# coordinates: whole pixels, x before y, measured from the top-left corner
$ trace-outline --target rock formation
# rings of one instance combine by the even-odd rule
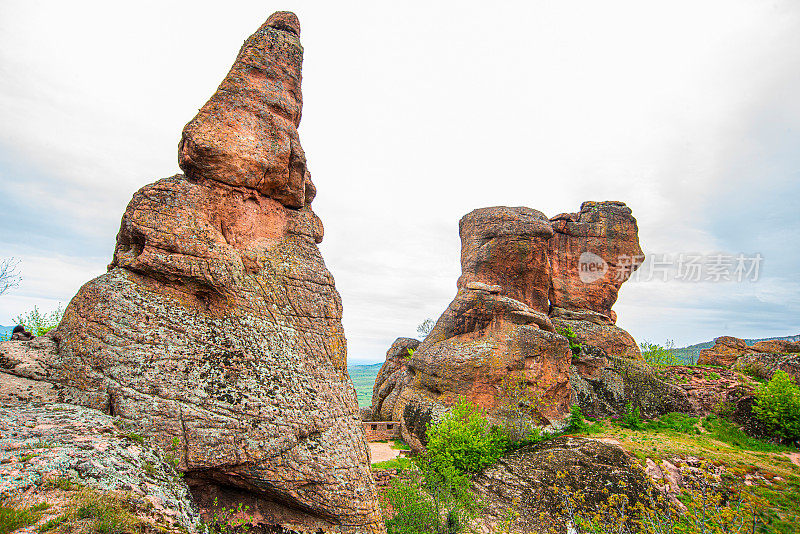
[[[729,336],[722,336],[715,339],[715,345],[709,349],[700,350],[697,365],[712,365],[730,368],[749,373],[764,379],[770,379],[776,370],[782,370],[788,373],[800,385],[800,342],[781,340],[766,340],[757,342],[749,346],[744,340]]]
[[[142,423],[142,432],[163,447],[176,447],[181,470],[202,507],[213,501],[249,504],[252,523],[289,529],[331,532],[383,532],[355,392],[346,370],[346,344],[341,322],[342,303],[316,244],[322,240],[322,224],[310,207],[315,194],[297,132],[302,107],[300,26],[293,13],[276,12],[244,43],[233,66],[213,96],[183,130],[178,159],[184,173],[145,186],[136,193],[125,211],[109,272],[85,284],[70,303],[51,341],[52,353],[37,358],[36,368],[11,362],[4,366],[20,380],[21,387],[3,393],[5,399],[24,397],[28,381],[40,382],[45,394]]]
[[[610,324],[616,323],[616,314],[611,308],[616,301],[620,287],[638,267],[644,258],[638,239],[638,227],[630,209],[623,202],[584,202],[579,213],[561,214],[551,219],[554,232],[553,238],[549,242],[549,257],[552,274],[549,298],[556,316],[573,314],[577,311],[584,312],[586,317],[598,314],[602,316],[595,319]]]
[[[391,346],[387,352],[385,361],[379,370],[373,390],[371,411],[371,419],[386,421],[399,421],[400,415],[394,411],[397,397],[404,386],[408,384],[410,378],[407,369],[407,363],[413,353],[420,344],[419,340],[411,338],[398,338]]]
[[[580,341],[600,349],[604,354],[624,358],[642,358],[634,338],[614,324],[617,315],[611,310],[622,284],[642,261],[635,222],[630,209],[620,202],[584,202],[579,214],[562,214],[550,220],[538,210],[522,207],[500,207],[477,209],[464,216],[459,223],[462,273],[457,282],[458,292],[430,333],[404,365],[403,372],[383,373],[376,383],[372,417],[398,419],[403,423],[403,436],[414,449],[424,446],[424,428],[462,395],[487,410],[498,419],[518,417],[520,406],[544,423],[554,423],[567,416],[574,395],[569,376],[573,357],[568,340],[561,334],[570,328]],[[588,256],[599,268],[588,275],[580,271]],[[388,355],[384,370],[399,368]],[[527,397],[519,400],[520,391]],[[390,409],[386,408],[390,392]]]
[[[8,506],[22,500],[27,504],[45,502],[51,505],[41,520],[53,519],[67,512],[64,508],[79,489],[72,481],[91,481],[93,490],[105,498],[116,497],[119,501],[132,504],[132,512],[143,525],[142,532],[197,533],[198,513],[187,488],[166,460],[164,453],[134,431],[136,426],[89,408],[63,404],[53,404],[46,407],[25,406],[0,407],[0,500]]]
[[[473,489],[486,505],[480,519],[485,531],[492,532],[503,529],[503,522],[509,520],[509,509],[519,513],[506,528],[513,532],[566,532],[568,523],[563,504],[564,497],[585,497],[572,502],[579,512],[588,517],[600,512],[610,494],[626,495],[628,499],[628,510],[634,513],[636,502],[650,506],[650,499],[656,500],[660,495],[653,483],[621,447],[597,440],[569,437],[561,437],[534,445],[530,445],[505,456],[496,464],[485,469],[473,478]]]

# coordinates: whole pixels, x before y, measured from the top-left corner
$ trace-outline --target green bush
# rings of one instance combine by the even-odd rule
[[[640,409],[639,406],[633,407],[631,402],[627,402],[625,412],[619,420],[618,424],[623,427],[633,430],[642,430],[644,427],[640,414]]]
[[[659,367],[681,365],[682,361],[675,349],[673,341],[668,340],[664,346],[647,341],[643,341],[640,345],[643,358],[652,366]]]
[[[580,352],[582,347],[580,342],[571,327],[567,326],[567,327],[563,329],[559,329],[557,332],[568,339],[570,348],[573,354],[577,356]]]
[[[584,418],[582,411],[578,405],[573,405],[571,409],[571,413],[568,426],[569,431],[578,433],[583,432],[589,428],[589,424]]]
[[[39,311],[37,306],[25,315],[18,315],[14,320],[17,325],[22,324],[35,336],[41,336],[58,326],[64,314],[64,309],[60,303],[58,308],[49,314],[43,314]]]
[[[510,441],[505,432],[498,427],[490,425],[482,410],[462,397],[449,413],[436,425],[429,425],[427,429],[428,442],[427,447],[431,463],[434,469],[444,473],[450,465],[460,473],[476,473],[484,467],[494,463],[509,449]]]
[[[792,382],[790,375],[778,369],[768,383],[760,385],[756,391],[756,403],[753,407],[753,411],[757,418],[763,422],[772,433],[784,440],[792,442],[800,440],[800,388]]]

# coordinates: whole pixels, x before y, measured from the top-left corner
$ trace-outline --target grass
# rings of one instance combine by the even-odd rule
[[[59,531],[74,534],[121,534],[145,532],[153,530],[151,526],[134,515],[135,510],[128,496],[124,494],[108,493],[102,493],[90,488],[83,488],[76,493],[65,507],[62,514],[44,523],[37,530],[41,533]]]
[[[0,534],[7,534],[16,530],[30,526],[36,523],[40,518],[43,511],[49,508],[48,503],[42,503],[26,508],[18,508],[4,504],[0,505]]]
[[[740,449],[765,452],[776,452],[793,451],[793,448],[769,442],[748,436],[738,427],[727,419],[717,417],[713,415],[710,415],[703,420],[703,426],[713,438],[733,446]]]
[[[401,439],[400,440],[396,440],[392,442],[390,446],[392,449],[399,450],[407,450],[405,451],[411,450],[409,446]]]
[[[713,415],[701,419],[675,413],[663,416],[659,420],[645,421],[642,430],[632,430],[615,425],[608,425],[597,436],[614,438],[643,465],[648,457],[658,463],[665,459],[692,456],[705,459],[716,465],[724,465],[731,474],[742,477],[746,474],[758,474],[771,482],[754,486],[754,492],[763,499],[765,504],[760,513],[760,520],[764,523],[756,532],[782,534],[797,534],[800,523],[800,469],[790,461],[786,453],[798,450],[748,436],[729,420]]]
[[[373,470],[382,469],[391,469],[406,470],[412,467],[412,461],[407,458],[398,457],[398,458],[376,463],[371,466]]]

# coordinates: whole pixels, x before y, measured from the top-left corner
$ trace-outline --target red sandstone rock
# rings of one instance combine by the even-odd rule
[[[559,215],[551,219],[555,236],[549,241],[549,253],[552,281],[549,298],[552,306],[569,310],[589,310],[605,316],[610,323],[616,322],[616,315],[611,309],[617,298],[620,286],[640,264],[644,257],[638,242],[638,227],[630,209],[621,202],[584,202],[579,213]],[[596,271],[591,265],[598,266]]]
[[[5,365],[17,385],[0,391],[3,403],[16,399],[32,379],[49,383],[40,390],[45,397],[80,404],[142,423],[142,433],[164,450],[172,449],[202,510],[208,512],[215,497],[221,506],[247,504],[251,521],[269,529],[378,534],[384,532],[355,394],[346,369],[346,343],[341,322],[342,302],[316,245],[322,238],[322,225],[309,206],[315,193],[296,131],[301,115],[299,23],[292,13],[276,13],[245,42],[231,70],[217,91],[184,130],[179,162],[187,174],[163,179],[139,189],[125,210],[109,272],[85,284],[70,303],[54,336],[58,344],[43,342],[40,370],[18,363]]]
[[[548,259],[548,241],[554,234],[547,217],[539,211],[522,207],[494,207],[474,210],[463,217],[458,225],[462,244],[461,258],[462,274],[458,280],[458,287],[463,288],[475,283],[482,283],[488,286],[499,286],[501,294],[525,304],[536,311],[547,313],[550,270]]]
[[[303,50],[299,38],[299,22],[293,13],[279,12],[272,15],[261,28],[246,40],[232,68],[215,93],[184,129],[179,148],[179,165],[190,180],[199,181],[212,180],[253,190],[280,202],[287,207],[299,208],[311,202],[306,197],[306,160],[297,132],[302,110],[301,73]]]
[[[697,365],[717,365],[725,367],[730,367],[740,356],[755,352],[743,340],[730,336],[722,336],[715,339],[715,344],[712,348],[701,350],[698,357]]]
[[[373,390],[372,403],[372,419],[378,421],[399,421],[401,415],[394,412],[396,401],[403,387],[408,383],[409,377],[407,370],[407,364],[413,352],[420,344],[419,340],[411,338],[397,338],[387,352],[385,361],[378,373]]]

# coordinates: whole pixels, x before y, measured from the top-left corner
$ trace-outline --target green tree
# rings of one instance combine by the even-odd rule
[[[22,324],[36,336],[41,336],[58,326],[64,314],[64,309],[60,303],[57,309],[48,314],[42,314],[39,310],[37,306],[26,314],[17,316],[14,320],[17,324]]]
[[[755,391],[756,403],[753,408],[754,414],[777,436],[784,440],[791,441],[800,441],[800,388],[792,382],[790,375],[782,370],[777,370],[767,384],[763,384]]]
[[[664,346],[647,341],[643,341],[640,345],[643,358],[652,366],[657,367],[680,365],[682,361],[675,349],[673,341],[668,340]]]

